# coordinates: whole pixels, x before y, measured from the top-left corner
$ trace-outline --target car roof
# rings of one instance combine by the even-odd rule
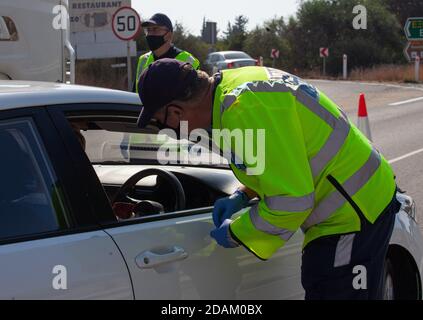
[[[222,54],[222,55],[234,53],[242,53],[246,54],[245,52],[241,51],[217,51],[219,52],[214,52],[210,53],[210,55],[217,54]]]
[[[94,87],[56,83],[29,81],[22,81],[4,80],[0,82],[0,110],[14,109],[26,107],[62,104],[91,103],[116,103],[140,105],[140,100],[138,95],[134,93],[116,90]]]

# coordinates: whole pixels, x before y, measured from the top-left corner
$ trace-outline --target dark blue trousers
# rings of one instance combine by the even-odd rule
[[[305,247],[302,256],[302,284],[306,292],[305,300],[374,300],[382,298],[382,290],[385,259],[393,229],[396,214],[401,207],[394,194],[392,201],[373,225],[361,216],[362,230],[356,233],[324,237],[314,240]]]

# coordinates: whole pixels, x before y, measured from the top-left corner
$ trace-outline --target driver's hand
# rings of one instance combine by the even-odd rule
[[[132,204],[123,202],[115,202],[112,207],[114,213],[117,218],[121,220],[126,220],[135,217],[134,211],[135,205],[136,204]]]

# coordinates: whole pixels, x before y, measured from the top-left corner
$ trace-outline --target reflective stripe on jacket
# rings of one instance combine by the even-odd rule
[[[258,204],[248,209],[231,223],[231,232],[246,248],[262,259],[267,259],[288,241],[300,227],[305,233],[304,247],[311,241],[323,236],[356,232],[361,228],[360,215],[372,224],[388,205],[396,189],[393,171],[385,159],[347,118],[340,108],[323,93],[299,78],[279,70],[262,67],[247,67],[239,69],[222,71],[222,79],[216,90],[213,109],[213,129],[229,129],[231,133],[241,128],[244,140],[252,135],[246,129],[253,129],[252,141],[257,141],[258,129],[265,129],[264,154],[257,155],[259,148],[255,142],[241,146],[238,138],[225,143],[222,139],[213,139],[225,154],[231,154],[231,168],[239,181],[259,194],[260,200]],[[255,168],[261,158],[264,162],[264,171],[256,175],[247,172]],[[258,158],[256,164],[238,160],[248,158],[249,147]]]

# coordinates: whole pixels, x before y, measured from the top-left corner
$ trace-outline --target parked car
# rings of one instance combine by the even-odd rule
[[[301,254],[303,235],[301,229],[268,262],[262,262],[242,247],[228,250],[218,246],[208,233],[214,228],[211,215],[214,200],[233,192],[239,184],[228,166],[211,158],[208,164],[172,163],[165,165],[153,160],[150,154],[160,139],[144,139],[151,142],[136,146],[138,151],[129,161],[121,154],[122,135],[129,133],[151,136],[153,131],[137,129],[136,123],[140,110],[138,95],[128,92],[52,83],[8,81],[0,81],[0,145],[3,149],[0,165],[2,184],[0,188],[0,299],[295,299],[302,299],[304,294],[300,278]],[[403,206],[397,215],[386,261],[384,289],[386,299],[420,299],[422,286],[423,240],[415,218],[414,200],[404,194],[397,194]],[[132,206],[133,217],[126,219],[119,214],[125,206]],[[144,152],[149,154],[143,159]]]
[[[212,74],[221,70],[226,69],[237,68],[247,66],[253,66],[259,64],[258,60],[254,59],[246,53],[241,51],[222,51],[218,52],[209,53],[204,63],[204,68],[208,73]]]

